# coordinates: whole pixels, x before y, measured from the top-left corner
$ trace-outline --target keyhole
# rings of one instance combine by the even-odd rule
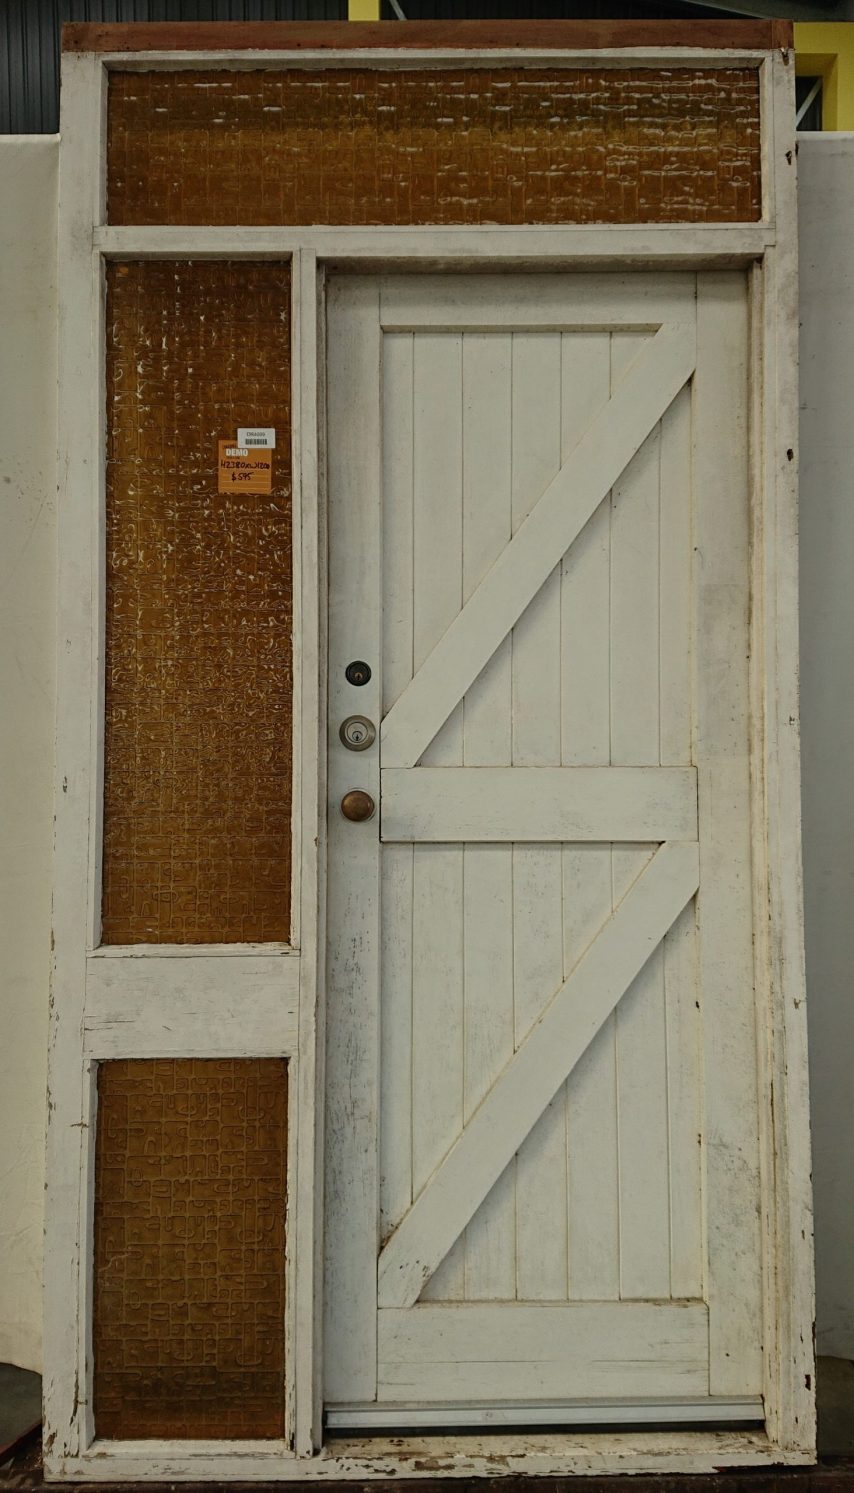
[[[365,717],[359,716],[350,716],[343,721],[339,730],[339,736],[344,746],[353,751],[363,751],[370,747],[376,739],[376,730],[372,722]]]
[[[371,677],[372,672],[369,665],[365,662],[360,660],[354,660],[348,664],[345,670],[345,677],[350,684],[356,686],[362,686],[368,683]]]

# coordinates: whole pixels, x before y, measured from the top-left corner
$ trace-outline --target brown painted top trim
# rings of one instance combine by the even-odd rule
[[[741,50],[792,48],[793,22],[763,19],[714,21],[690,19],[673,21],[453,21],[361,23],[357,22],[95,23],[73,23],[62,26],[62,50],[72,52],[202,51],[256,49],[309,50],[383,48],[413,49],[417,48],[482,49],[500,48],[585,49],[652,47],[700,47]]]

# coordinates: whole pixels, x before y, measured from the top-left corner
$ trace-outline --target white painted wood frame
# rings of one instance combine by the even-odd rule
[[[105,105],[108,68],[344,66],[353,54],[279,52],[67,55],[63,60],[60,202],[60,556],[54,963],[51,997],[45,1298],[45,1461],[48,1478],[69,1480],[338,1478],[634,1471],[699,1471],[812,1460],[814,1448],[812,1235],[801,899],[797,655],[797,355],[794,67],[789,53],[720,53],[688,48],[558,53],[406,53],[406,67],[505,62],[552,66],[756,66],[762,79],[763,221],[754,224],[543,228],[111,228],[105,223]],[[751,265],[753,545],[750,681],[755,906],[769,912],[755,950],[763,1088],[763,1258],[765,1305],[765,1429],[649,1431],[641,1427],[559,1432],[323,1440],[320,1403],[325,872],[325,547],[322,445],[324,379],[321,352],[325,266],[502,268],[716,268]],[[100,862],[103,683],[103,259],[117,257],[289,258],[293,263],[295,597],[297,662],[294,902],[299,927],[292,946],[96,949]],[[286,1055],[290,1074],[288,1317],[288,1438],[283,1442],[97,1442],[92,1424],[90,1319],[95,1078],[98,1059],[156,1055]],[[359,66],[399,66],[402,56],[393,50],[359,54]],[[185,1003],[168,1033],[159,1011],[171,992]],[[253,991],[255,1019],[228,993]],[[118,1020],[126,998],[136,1010],[132,1023]]]

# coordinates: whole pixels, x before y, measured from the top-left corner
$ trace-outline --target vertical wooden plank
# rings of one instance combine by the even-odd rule
[[[414,340],[414,459],[413,582],[414,596],[413,629],[414,646],[413,672],[417,671],[462,607],[462,334],[458,332],[421,332]],[[462,701],[424,752],[422,762],[435,766],[462,765]]]
[[[46,1170],[49,1201],[45,1221],[44,1306],[44,1370],[45,1465],[56,1476],[65,1458],[83,1450],[91,1432],[89,1380],[91,1375],[90,1318],[91,1202],[94,1151],[92,1073],[84,1064],[82,1038],[87,940],[97,938],[97,814],[92,812],[100,790],[92,759],[92,745],[99,740],[98,706],[102,665],[103,552],[103,320],[100,264],[91,257],[92,223],[100,221],[103,68],[98,57],[66,57],[63,67],[62,126],[59,190],[58,471],[60,475],[58,517],[57,724],[54,881],[50,1028],[49,1032]]]
[[[464,1088],[463,975],[463,848],[432,845],[417,846],[414,855],[412,961],[412,1171],[413,1193],[416,1198],[436,1166],[462,1129]],[[462,1299],[464,1289],[465,1241],[462,1236],[421,1293],[424,1300],[445,1301]]]
[[[763,1198],[766,1247],[778,1269],[766,1272],[766,1315],[775,1325],[766,1335],[766,1400],[770,1434],[799,1458],[814,1460],[816,1425],[814,1343],[809,1327],[814,1317],[815,1297],[801,861],[799,672],[798,663],[798,326],[797,143],[792,104],[795,85],[790,51],[769,54],[761,66],[761,95],[765,121],[763,179],[778,229],[775,243],[752,273],[754,458],[754,588],[763,601],[752,609],[750,644],[754,730],[754,844],[764,833],[766,854],[754,860],[757,905],[768,905],[767,938],[756,942],[758,982],[770,988],[760,1072],[762,1082],[774,1084],[774,1111],[760,1113],[763,1163],[778,1182]]]
[[[761,1244],[756,1202],[759,1192],[759,1150],[756,1093],[757,1052],[753,980],[748,712],[748,627],[749,609],[747,305],[743,275],[712,274],[699,276],[693,458],[696,475],[696,731],[701,859],[699,910],[699,958],[703,1008],[703,1049],[705,1076],[705,1202],[710,1320],[710,1389],[713,1394],[761,1392],[762,1384]]]
[[[321,557],[318,455],[318,367],[324,355],[320,334],[317,257],[305,249],[294,256],[292,268],[294,397],[293,458],[295,504],[294,525],[300,658],[294,660],[299,703],[295,762],[299,774],[293,787],[300,807],[294,834],[298,914],[294,920],[300,952],[299,1048],[295,1070],[298,1109],[296,1135],[289,1158],[289,1175],[295,1175],[291,1158],[296,1154],[295,1245],[288,1251],[290,1310],[288,1347],[294,1371],[288,1376],[288,1432],[292,1426],[296,1451],[306,1456],[322,1442],[323,1189],[317,1184],[324,1170],[325,1014],[320,992],[325,988],[325,924],[326,754],[322,749],[325,729],[325,638],[321,624],[326,596]]]
[[[512,846],[483,844],[465,846],[465,1120],[469,1118],[513,1052],[513,957]],[[515,1161],[510,1164],[473,1217],[465,1232],[465,1300],[511,1300],[515,1295],[516,1220],[515,1215]]]
[[[610,664],[611,692],[611,761],[613,765],[657,765],[659,760],[659,581],[658,574],[659,432],[654,430],[623,473],[611,494],[611,641]],[[612,393],[644,342],[644,338],[628,334],[612,335]]]
[[[510,487],[512,450],[511,431],[512,338],[509,333],[465,333],[463,339],[463,597],[466,602],[513,535]],[[509,765],[511,761],[511,638],[506,638],[464,697],[464,760],[466,765]]]
[[[412,958],[413,846],[389,844],[382,847],[381,959],[380,1186],[381,1234],[383,1238],[396,1226],[412,1199]],[[413,334],[392,332],[383,338],[383,395],[382,670],[383,714],[388,710],[413,675]]]
[[[603,1025],[567,1080],[569,1295],[573,1300],[616,1300],[620,1293],[619,1250],[619,1195],[617,1111],[616,1018],[614,1014]],[[566,966],[572,968],[612,911],[611,851],[594,845],[574,845],[564,849],[564,933]]]
[[[463,847],[424,844],[413,849],[412,1095],[413,1193],[417,1194],[462,1127],[464,1106],[463,900]],[[416,671],[462,606],[462,333],[421,332],[414,342],[414,560],[414,667]],[[463,1295],[465,1242],[462,1238],[425,1288],[424,1300],[455,1300]],[[422,758],[431,765],[462,765],[462,702]]]
[[[565,1300],[567,1287],[566,1139],[565,1094],[561,1089],[531,1133],[517,1156],[516,1181],[517,1297],[521,1300]],[[518,1046],[563,979],[561,847],[517,844],[513,849],[515,1039]],[[512,502],[514,531],[520,526],[559,467],[561,456],[561,337],[559,333],[517,333],[513,335],[512,388]],[[560,763],[560,567],[559,563],[512,632],[513,765],[523,766],[551,765]]]
[[[345,820],[340,812],[340,798],[352,787],[364,788],[379,800],[378,747],[353,757],[337,738],[340,720],[356,711],[377,720],[381,704],[380,497],[381,368],[378,282],[355,278],[331,282],[328,304],[328,384],[330,533],[329,538],[329,855],[337,870],[329,883],[328,911],[326,1170],[325,1391],[327,1401],[376,1398],[376,1264],[379,1218],[378,1135],[380,926],[379,816],[361,824]],[[346,664],[354,658],[367,660],[373,671],[369,684],[356,688],[345,681]]]
[[[696,958],[696,911],[693,905],[686,908],[663,943],[664,964],[670,1212],[671,1294],[681,1299],[702,1295],[703,1254],[700,1139],[702,1126],[701,1030]],[[659,625],[660,694],[660,761],[662,765],[688,765],[692,754],[692,553],[691,388],[684,387],[661,422]]]
[[[682,911],[663,944],[665,1007],[670,1213],[670,1289],[672,1297],[686,1300],[703,1296],[702,1107],[701,1022],[701,996],[698,976],[696,908],[694,902]]]
[[[383,528],[382,532],[383,624],[383,715],[387,712],[413,675],[413,563],[414,363],[414,338],[412,333],[385,333],[383,339]]]
[[[400,1221],[412,1200],[412,1020],[413,900],[414,896],[413,845],[388,844],[381,848],[381,984],[382,998],[380,1083],[380,1237],[384,1241]]]
[[[620,1209],[620,1295],[625,1298],[666,1297],[670,1294],[668,1152],[663,953],[658,947],[616,1011],[617,1085]],[[659,433],[656,428],[624,472],[611,497],[611,762],[615,765],[655,765],[659,757]],[[612,893],[616,904],[641,871],[652,848],[614,846],[612,852]],[[612,389],[643,343],[637,336],[617,334],[612,338]]]
[[[617,1158],[616,1017],[610,1017],[574,1070],[566,1085],[569,1260],[569,1292],[572,1299],[605,1300],[619,1297],[619,1208]],[[561,759],[564,765],[608,765],[610,758],[610,499],[603,501],[563,561],[561,585]],[[611,850],[596,845],[566,845],[563,850],[564,969],[568,974],[611,911]],[[597,409],[608,400],[610,389],[610,334],[566,333],[562,339],[562,454],[565,459]]]
[[[466,1122],[514,1050],[513,984],[512,846],[467,844],[464,851],[464,1057]],[[463,340],[463,596],[466,601],[511,536],[511,335],[466,333]],[[493,1188],[467,1228],[465,1238],[465,1297],[469,1300],[512,1299],[515,1294],[515,1161]],[[511,758],[511,645],[508,637],[465,697],[463,759],[466,766],[509,765]]]
[[[660,568],[659,572],[660,740],[660,765],[690,765],[692,741],[692,699],[691,688],[692,634],[691,600],[693,511],[691,460],[691,387],[684,386],[661,421],[660,444]]]
[[[663,948],[658,947],[621,1001],[617,1011],[617,1096],[620,1194],[620,1294],[622,1299],[658,1299],[670,1297],[670,1208],[668,1144],[666,1039]],[[653,852],[653,847],[628,849],[615,844],[612,854],[612,894],[616,905],[636,879]]]
[[[562,761],[564,765],[607,765],[610,759],[609,634],[610,582],[610,500],[606,497],[578,536],[563,561],[561,587],[561,713]],[[598,410],[607,403],[610,393],[610,336],[606,333],[564,333],[562,337],[562,365],[561,456],[566,460]]]

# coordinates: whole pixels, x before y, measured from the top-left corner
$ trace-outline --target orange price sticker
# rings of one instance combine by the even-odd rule
[[[272,490],[272,469],[273,451],[269,448],[251,448],[239,447],[231,440],[219,440],[218,445],[218,489],[220,493],[241,490],[250,493],[270,494]]]

